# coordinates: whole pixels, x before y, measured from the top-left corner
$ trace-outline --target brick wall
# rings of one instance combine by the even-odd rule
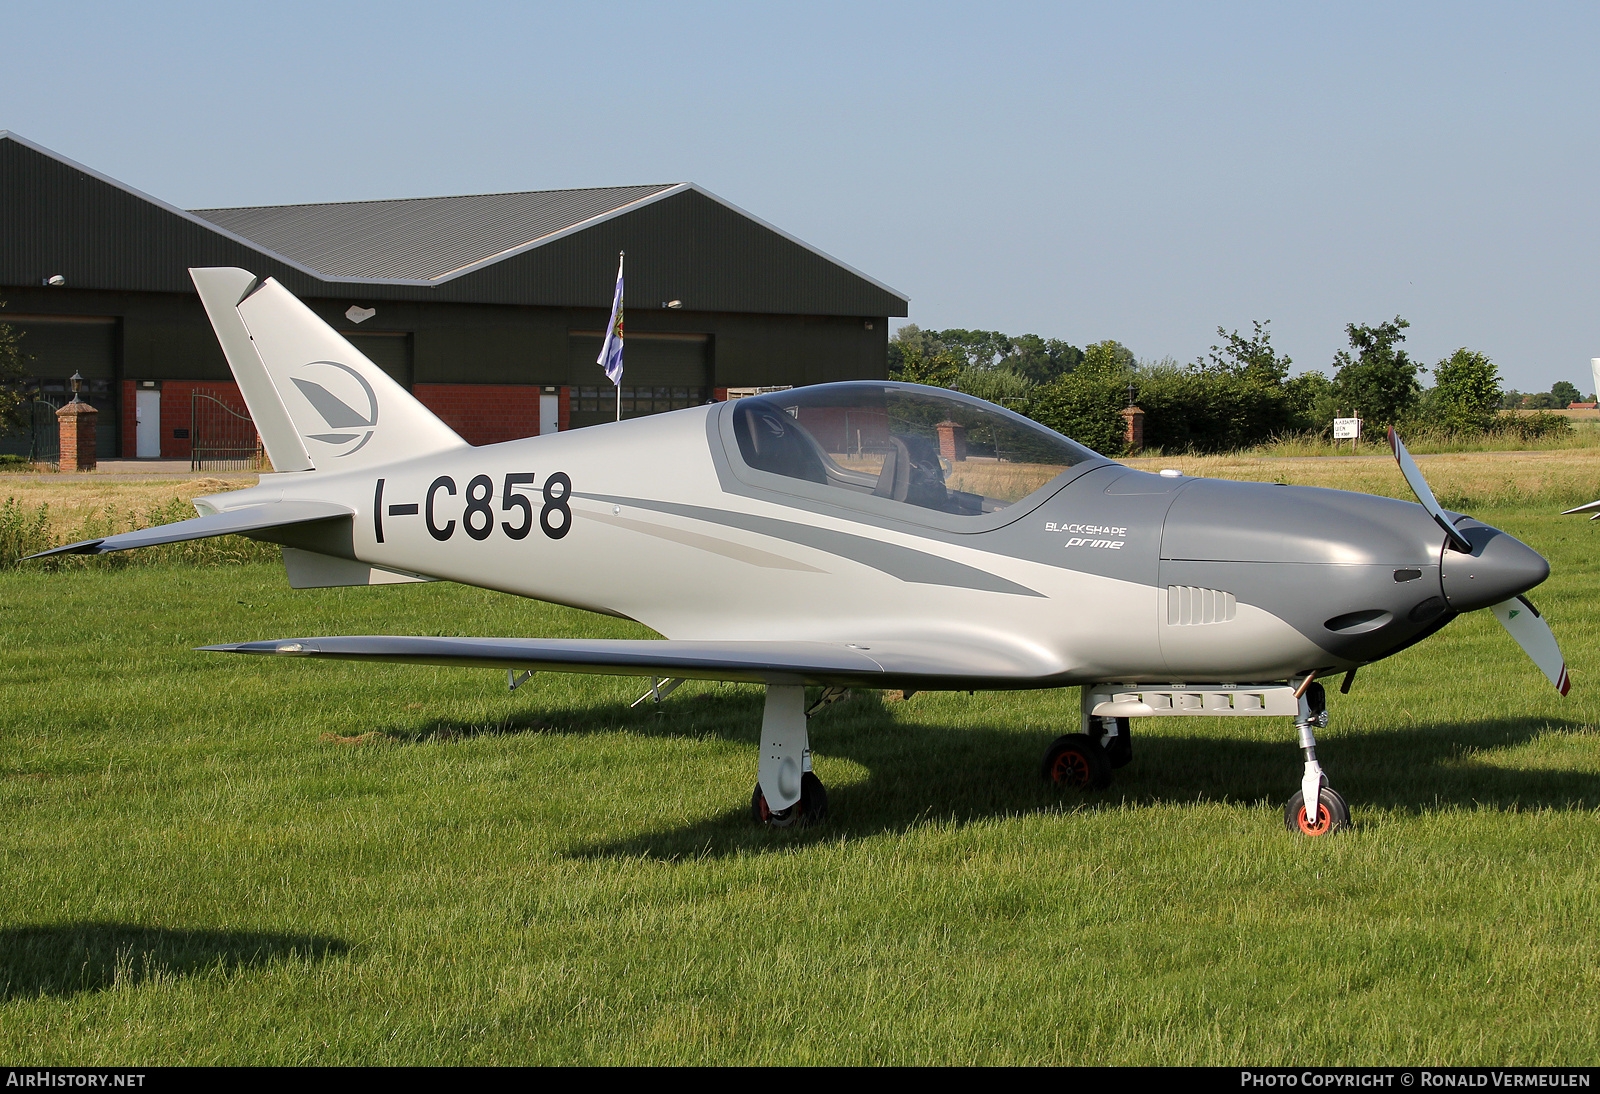
[[[480,446],[539,434],[539,402],[541,387],[534,385],[418,384],[412,394],[469,443]],[[191,394],[196,391],[212,396],[242,414],[247,410],[236,384],[229,382],[197,382],[166,380],[161,386],[161,457],[168,459],[188,459],[191,455],[189,439],[174,436],[174,432],[191,429]],[[136,402],[137,381],[124,381],[121,400],[122,434],[122,456],[134,459],[137,449]],[[560,428],[569,429],[570,396],[564,387],[560,396]]]
[[[539,405],[540,387],[534,385],[448,384],[416,384],[412,394],[471,445],[479,446],[537,435],[539,431]]]
[[[164,459],[189,459],[191,455],[190,441],[186,433],[191,429],[192,393],[197,391],[215,398],[237,413],[248,415],[246,405],[236,384],[230,381],[187,381],[165,380],[160,389],[160,456]],[[122,398],[122,422],[121,446],[123,458],[134,458],[137,453],[136,396],[138,382],[124,380]],[[180,430],[185,436],[175,436]]]

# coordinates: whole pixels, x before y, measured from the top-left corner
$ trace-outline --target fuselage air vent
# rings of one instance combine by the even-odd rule
[[[1182,586],[1167,586],[1167,621],[1169,625],[1198,625],[1220,623],[1234,620],[1236,613],[1236,597],[1228,592],[1205,588]]]

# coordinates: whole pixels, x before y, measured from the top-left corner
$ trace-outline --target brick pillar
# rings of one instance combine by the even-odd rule
[[[966,428],[952,421],[946,420],[937,424],[940,452],[941,457],[952,462],[960,462],[966,460],[967,453]]]
[[[94,471],[97,465],[96,444],[96,427],[98,411],[93,407],[76,399],[57,410],[60,440],[59,464],[61,471]]]
[[[1120,411],[1125,420],[1125,438],[1129,454],[1137,453],[1142,450],[1143,444],[1144,412],[1136,406],[1130,406]]]

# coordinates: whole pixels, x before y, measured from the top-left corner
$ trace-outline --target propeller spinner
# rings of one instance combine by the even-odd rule
[[[1548,563],[1535,551],[1505,533],[1467,517],[1452,519],[1440,506],[1417,465],[1391,425],[1387,435],[1399,468],[1421,505],[1446,533],[1447,539],[1441,565],[1446,600],[1454,610],[1463,612],[1487,607],[1564,697],[1571,689],[1564,657],[1547,622],[1522,592],[1542,582],[1548,574]]]

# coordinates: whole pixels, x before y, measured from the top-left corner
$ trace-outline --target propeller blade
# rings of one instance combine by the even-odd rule
[[[1493,614],[1564,697],[1571,688],[1565,661],[1549,625],[1530,601],[1521,595],[1491,606]]]
[[[1402,473],[1418,500],[1429,514],[1444,531],[1455,549],[1464,553],[1471,553],[1471,545],[1464,535],[1452,524],[1433,494],[1425,479],[1394,428],[1390,426],[1387,433],[1392,450]]]

